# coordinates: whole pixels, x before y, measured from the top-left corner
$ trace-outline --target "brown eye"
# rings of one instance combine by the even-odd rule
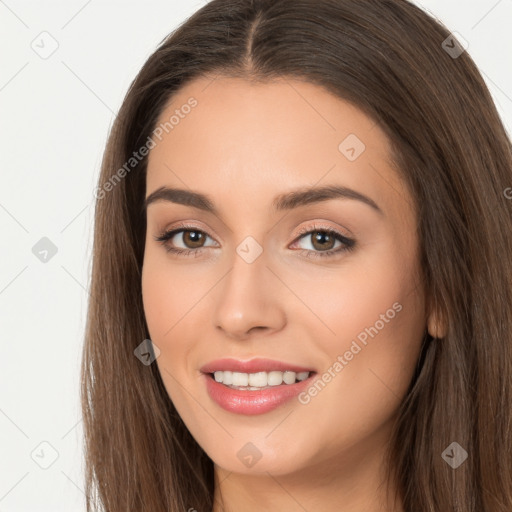
[[[311,239],[313,242],[312,244],[315,249],[322,250],[328,250],[333,249],[335,244],[336,240],[332,235],[325,231],[317,231],[310,234]]]
[[[213,240],[203,231],[193,227],[180,226],[180,227],[165,232],[155,238],[155,240],[162,243],[167,251],[177,254],[189,254],[194,253],[197,255],[205,248],[209,246],[215,245]],[[208,238],[212,241],[208,244],[206,244]]]
[[[183,242],[187,248],[197,248],[201,247],[204,242],[205,236],[201,231],[193,230],[195,231],[189,230],[182,230],[183,235],[182,238]]]
[[[294,243],[299,245],[303,252],[307,258],[324,258],[337,256],[346,251],[350,251],[354,249],[356,243],[354,239],[346,237],[334,230],[329,228],[323,228],[316,226],[312,226],[311,228],[302,230]],[[309,247],[300,246],[303,241],[308,242]]]

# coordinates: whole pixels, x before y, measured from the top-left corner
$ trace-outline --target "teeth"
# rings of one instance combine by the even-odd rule
[[[249,374],[245,373],[233,372],[232,377],[232,385],[237,386],[248,386],[249,380]]]
[[[299,372],[287,371],[283,372],[279,371],[264,372],[250,373],[252,374],[238,372],[224,371],[217,371],[213,373],[215,381],[234,388],[241,388],[251,390],[255,390],[273,386],[277,386],[283,383],[290,385],[298,381],[303,381],[309,377],[310,372]]]
[[[268,385],[271,386],[281,385],[283,381],[283,372],[277,371],[272,371],[268,373]]]
[[[259,372],[257,373],[253,373],[248,375],[248,382],[251,387],[263,387],[267,386],[267,373],[265,372]]]

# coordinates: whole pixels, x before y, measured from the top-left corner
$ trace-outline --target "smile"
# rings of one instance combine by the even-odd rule
[[[310,386],[316,372],[306,372],[306,376],[301,375],[302,380],[298,380],[295,372],[278,372],[284,376],[273,375],[274,372],[259,372],[255,374],[250,374],[234,372],[231,376],[234,382],[244,382],[252,375],[256,375],[255,379],[262,379],[258,382],[263,382],[262,373],[267,379],[275,379],[274,383],[281,377],[281,384],[267,385],[263,387],[255,386],[238,386],[217,381],[213,373],[203,374],[207,392],[211,400],[224,410],[238,414],[249,415],[262,414],[273,410],[290,401]],[[229,381],[229,372],[220,372],[222,379],[227,373]],[[293,383],[286,384],[285,378],[291,383],[293,373]]]

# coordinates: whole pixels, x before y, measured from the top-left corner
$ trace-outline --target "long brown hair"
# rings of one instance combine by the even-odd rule
[[[127,168],[131,155],[146,143],[163,108],[178,89],[197,77],[221,75],[263,81],[281,77],[300,79],[320,86],[358,107],[382,127],[392,143],[394,164],[411,191],[418,214],[418,231],[425,290],[429,301],[448,329],[443,339],[426,338],[409,391],[401,406],[390,450],[390,471],[396,478],[406,512],[510,512],[512,508],[512,201],[506,191],[512,187],[512,146],[488,90],[474,62],[443,25],[407,0],[213,0],[195,13],[165,39],[147,61],[129,89],[111,131],[103,159],[96,204],[90,297],[83,355],[81,393],[85,438],[87,510],[104,510],[109,512],[212,511],[214,490],[213,463],[194,440],[177,413],[163,385],[156,364],[145,366],[134,355],[134,350],[149,336],[142,306],[141,279],[146,223],[142,205],[145,196],[146,156]],[[455,441],[469,454],[466,461],[454,470],[441,455]]]

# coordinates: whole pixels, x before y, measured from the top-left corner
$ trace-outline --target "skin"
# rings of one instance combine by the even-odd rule
[[[164,122],[193,95],[199,104],[151,149],[148,164],[146,197],[161,186],[183,188],[207,194],[220,212],[217,216],[192,207],[161,200],[147,206],[147,232],[142,279],[144,310],[152,341],[161,351],[156,363],[168,393],[189,430],[215,464],[215,511],[321,510],[351,512],[404,510],[386,497],[384,459],[397,409],[411,380],[425,329],[436,330],[435,317],[428,313],[421,281],[414,200],[390,163],[390,145],[383,131],[357,108],[311,83],[284,79],[260,85],[225,77],[201,78],[181,89],[160,117]],[[306,405],[294,399],[268,413],[246,416],[225,411],[209,398],[199,368],[214,359],[230,357],[246,360],[263,356],[315,369],[320,376],[344,354],[360,333],[377,322],[397,302],[403,307]],[[382,210],[381,214],[362,202],[352,199],[334,199],[275,213],[270,207],[275,196],[296,188],[329,184],[347,186],[373,199]],[[206,235],[202,254],[187,256],[173,255],[155,237],[185,221]],[[315,260],[310,254],[323,251],[310,234],[298,238],[300,228],[330,228],[357,241],[354,250]],[[235,248],[248,236],[253,237],[264,252],[250,264],[238,255]],[[337,147],[350,134],[356,134],[367,148],[352,162]],[[256,446],[262,457],[251,467],[245,467],[236,453],[249,442]],[[181,231],[167,245],[195,250],[194,240]],[[324,247],[338,249],[340,241]]]

